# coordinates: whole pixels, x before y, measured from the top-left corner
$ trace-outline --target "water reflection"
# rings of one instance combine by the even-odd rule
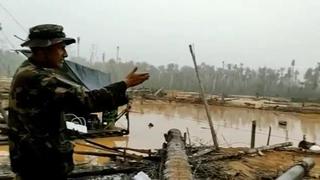
[[[210,106],[211,115],[217,132],[219,143],[223,146],[249,146],[250,142],[251,122],[256,119],[257,125],[256,146],[266,145],[269,126],[273,129],[270,143],[280,143],[288,140],[294,142],[295,146],[302,138],[303,134],[306,134],[309,141],[320,141],[320,137],[317,131],[320,127],[319,115],[303,115],[295,113],[289,113],[270,111],[256,110],[252,109]],[[211,136],[207,121],[206,114],[202,105],[178,104],[173,103],[169,104],[134,104],[133,109],[134,113],[131,113],[131,129],[130,138],[128,145],[133,147],[160,148],[164,139],[162,134],[173,128],[177,128],[184,132],[189,128],[192,141],[200,143],[211,143]],[[287,121],[287,126],[283,127],[279,126],[278,121]],[[150,122],[154,124],[153,128],[146,127]]]
[[[80,165],[84,165],[88,164],[93,165],[99,165],[108,163],[110,159],[106,157],[105,158],[101,157],[85,155],[82,155],[74,154],[74,160],[75,164]],[[122,137],[116,137],[104,138],[100,138],[92,139],[92,141],[102,144],[109,147],[128,147],[128,138],[129,137],[126,136]],[[105,153],[106,151],[99,149],[86,146],[84,145],[92,145],[82,140],[75,140],[74,142],[75,146],[74,150],[77,151],[84,151],[97,152],[101,152]]]

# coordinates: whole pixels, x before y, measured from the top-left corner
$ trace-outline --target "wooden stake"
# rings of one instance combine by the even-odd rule
[[[189,130],[187,126],[186,131],[187,129],[188,140],[190,147],[191,145],[191,140]]]
[[[268,146],[270,142],[271,130],[271,126],[269,126],[269,130],[267,142],[267,146]]]
[[[205,95],[203,86],[201,82],[198,70],[197,65],[195,54],[194,54],[192,45],[189,45],[190,52],[192,57],[195,69],[196,74],[200,88],[200,94],[205,107],[206,112],[208,119],[209,124],[212,137],[214,145],[216,150],[219,150],[219,147],[216,135],[211,118],[211,115],[210,115],[207,102],[205,98]]]
[[[255,139],[256,125],[256,121],[254,121],[256,120],[252,121],[252,125],[251,140],[251,148],[254,148],[255,146]]]

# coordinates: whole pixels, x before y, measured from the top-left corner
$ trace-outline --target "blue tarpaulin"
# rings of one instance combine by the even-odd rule
[[[106,73],[84,66],[74,62],[69,61],[65,61],[64,65],[65,66],[61,69],[66,73],[75,81],[79,84],[83,85],[83,86],[87,87],[88,90],[98,89],[103,87],[111,83],[111,77],[110,73]]]
[[[75,82],[76,83],[85,87],[89,90],[98,89],[110,84],[111,84],[111,77],[110,73],[105,73],[98,70],[93,69],[71,61],[65,60],[63,66],[59,71],[59,73],[63,75],[67,78]],[[26,56],[26,57],[30,57],[32,51],[24,49],[20,49],[22,50],[15,50],[19,52],[20,52]]]

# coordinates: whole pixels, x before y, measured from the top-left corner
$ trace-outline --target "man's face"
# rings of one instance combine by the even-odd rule
[[[63,62],[65,57],[67,57],[68,56],[66,51],[65,48],[65,44],[63,43],[60,43],[53,45],[47,48],[46,55],[46,59],[48,63],[49,68],[53,68],[56,69],[62,67]]]

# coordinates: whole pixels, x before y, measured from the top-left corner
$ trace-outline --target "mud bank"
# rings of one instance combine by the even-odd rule
[[[292,102],[290,99],[278,97],[260,97],[250,96],[234,95],[230,95],[225,97],[216,95],[207,94],[206,98],[209,105],[213,105],[229,107],[238,107],[243,108],[265,110],[269,110],[287,112],[293,112],[309,114],[320,114],[320,103],[304,102]],[[171,91],[166,91],[165,95],[161,96],[156,96],[152,94],[138,94],[134,95],[134,99],[141,101],[141,99],[156,100],[166,102],[173,102],[195,104],[202,104],[202,101],[200,97],[199,93],[195,92]]]

